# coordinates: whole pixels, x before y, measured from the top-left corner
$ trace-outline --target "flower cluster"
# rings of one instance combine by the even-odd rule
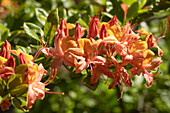
[[[113,80],[109,85],[109,89],[114,88],[117,84],[121,86],[124,84],[129,87],[133,86],[132,85],[131,78],[133,76],[142,74],[146,81],[146,86],[148,87],[152,86],[153,81],[153,77],[158,73],[158,69],[154,74],[152,71],[162,63],[161,56],[163,55],[163,51],[159,47],[156,42],[163,37],[155,39],[152,34],[147,32],[146,30],[142,28],[133,33],[130,23],[127,21],[125,26],[121,27],[118,23],[116,15],[108,22],[100,22],[97,16],[94,17],[90,18],[90,21],[88,25],[88,33],[86,38],[81,38],[85,35],[86,28],[80,26],[78,22],[76,25],[70,23],[66,23],[65,19],[63,18],[58,28],[57,29],[54,41],[54,47],[44,47],[40,49],[34,57],[25,53],[20,50],[11,50],[11,46],[9,42],[5,41],[1,47],[0,56],[0,98],[0,106],[3,111],[9,108],[11,101],[13,102],[15,106],[21,109],[26,111],[32,107],[36,99],[43,99],[45,95],[45,86],[51,82],[56,76],[62,65],[75,67],[75,73],[81,73],[84,69],[91,73],[89,83],[92,85],[98,82],[100,76],[104,74],[108,78]],[[37,64],[33,62],[35,58],[42,51],[47,58],[51,57],[53,59],[50,70],[50,76],[45,82],[41,82],[42,77],[47,73],[42,64]],[[24,94],[26,94],[26,105],[21,101],[20,97],[23,97]],[[153,48],[158,48],[158,53],[157,57],[151,49]],[[74,34],[69,33],[69,30],[74,32]],[[131,68],[126,68],[128,64]],[[51,92],[55,94],[59,94],[60,93]]]
[[[153,77],[158,73],[158,68],[156,74],[151,71],[156,68],[162,62],[161,57],[163,54],[162,50],[158,47],[157,42],[162,37],[155,39],[152,34],[153,33],[148,33],[145,29],[141,28],[139,31],[133,32],[130,24],[127,20],[126,24],[122,28],[118,23],[116,15],[108,22],[100,22],[97,16],[94,17],[90,18],[90,21],[88,25],[89,29],[88,30],[88,34],[86,38],[82,38],[85,33],[85,28],[80,26],[78,22],[74,25],[66,22],[64,18],[63,18],[56,32],[54,43],[54,47],[45,47],[41,50],[45,55],[47,57],[52,57],[53,61],[51,67],[54,73],[57,74],[60,69],[61,65],[70,66],[75,67],[75,73],[79,73],[86,69],[90,69],[91,77],[89,83],[94,85],[98,81],[99,77],[103,74],[107,76],[108,78],[112,79],[112,83],[109,86],[109,88],[114,88],[117,84],[121,86],[123,82],[126,86],[131,87],[132,85],[131,78],[132,76],[136,75],[140,75],[141,73],[146,80],[146,86],[148,87],[152,86],[153,81]],[[155,53],[150,48],[158,48],[158,57],[156,57]],[[69,30],[74,30],[74,34],[73,36],[68,33]],[[127,64],[131,66],[131,68],[127,70],[126,68]],[[119,62],[117,59],[118,55],[121,59]],[[130,69],[131,76],[129,75],[128,71]]]
[[[7,41],[5,41],[1,47],[0,56],[0,90],[1,102],[0,106],[3,111],[10,108],[8,107],[11,105],[10,102],[13,101],[14,105],[19,108],[26,111],[31,108],[37,98],[39,99],[43,99],[45,95],[45,86],[46,84],[41,82],[42,76],[46,74],[46,71],[42,65],[42,64],[37,65],[37,64],[32,61],[33,57],[33,56],[23,52],[20,49],[16,50],[11,50],[11,46],[9,42]],[[18,99],[20,97],[27,92],[27,98],[26,96],[27,101],[25,105]]]

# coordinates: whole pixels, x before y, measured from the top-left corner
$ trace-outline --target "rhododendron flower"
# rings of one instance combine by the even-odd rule
[[[10,106],[11,105],[10,100],[8,97],[7,99],[3,100],[1,104],[0,105],[0,106],[2,110],[3,111],[8,110]]]
[[[33,105],[36,99],[43,99],[45,95],[45,85],[44,83],[40,82],[42,78],[43,74],[44,76],[46,72],[43,66],[42,65],[41,63],[39,66],[35,64],[32,65],[28,64],[28,69],[27,74],[26,83],[28,83],[27,101],[27,106],[29,109],[32,108]]]
[[[76,73],[80,73],[83,70],[87,68],[88,68],[91,63],[94,64],[100,64],[105,65],[103,64],[107,61],[102,57],[97,55],[98,54],[97,52],[98,46],[101,41],[99,40],[100,41],[95,41],[93,44],[90,39],[79,39],[78,42],[78,44],[80,48],[71,48],[66,51],[69,53],[69,54],[74,56],[77,60],[75,63],[76,71]]]

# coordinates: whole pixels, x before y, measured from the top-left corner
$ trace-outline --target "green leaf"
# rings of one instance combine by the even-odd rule
[[[127,18],[128,20],[133,18],[132,17],[134,18],[135,17],[138,15],[139,3],[138,2],[134,2],[128,10],[127,14]]]
[[[113,15],[114,15],[118,16],[117,17],[120,21],[122,24],[124,21],[124,12],[122,8],[121,7],[121,2],[116,0],[112,0],[112,2],[111,0],[113,8],[109,13]]]
[[[8,28],[4,26],[0,23],[0,34],[4,33],[3,32],[8,30]]]
[[[25,74],[25,70],[26,71],[28,67],[27,64],[22,64],[18,66],[17,66],[15,70],[15,73],[18,74]]]
[[[102,12],[102,15],[105,16],[110,17],[108,18],[113,18],[113,15],[107,12]],[[118,18],[117,21],[118,19],[118,24],[121,25],[123,24],[121,22]]]
[[[49,22],[58,26],[59,22],[58,9],[57,7],[56,9],[52,10],[47,18],[47,22]]]
[[[11,53],[12,57],[13,56],[15,60],[15,66],[16,68],[19,64],[19,60],[18,56],[14,55],[16,54]]]
[[[80,24],[88,29],[88,26],[86,22],[81,18],[79,18],[78,21]]]
[[[44,32],[43,31],[40,27],[32,23],[26,22],[24,22],[24,27],[28,28],[35,32],[35,33],[39,33],[41,37],[44,36]]]
[[[9,37],[8,38],[9,43],[10,42],[14,39],[19,35],[26,32],[23,31],[25,30],[16,30],[12,32],[11,33]]]
[[[0,41],[4,41],[7,40],[7,39],[9,35],[9,30],[5,30],[7,31],[4,31],[1,35]]]
[[[9,97],[10,97],[10,93],[6,93],[4,96],[0,96],[0,105],[3,101],[4,100]]]
[[[38,58],[33,62],[37,62],[42,60],[46,58],[44,57],[40,57]]]
[[[147,0],[140,0],[139,3],[139,9],[143,8],[147,2]]]
[[[41,45],[36,45],[30,44],[30,47],[36,48],[38,50],[43,46]]]
[[[31,48],[28,46],[27,48],[19,45],[16,45],[16,49],[19,49],[26,53],[29,53],[27,54],[31,53]]]
[[[25,79],[25,73],[24,75],[22,74],[14,74],[16,75],[11,75],[9,80],[7,84],[7,88],[9,91],[15,89],[15,88],[23,83]],[[21,71],[21,70],[20,69],[20,71]]]
[[[99,84],[99,80],[98,82],[94,84],[90,84],[89,80],[90,82],[90,76],[88,76],[83,79],[83,84],[90,89],[94,91],[95,91]]]
[[[11,96],[16,97],[20,96],[26,93],[28,89],[28,85],[27,84],[24,84],[17,86],[13,89],[9,91],[11,95]]]
[[[131,6],[134,2],[137,2],[137,0],[120,0],[126,4]]]
[[[36,33],[28,27],[26,23],[25,22],[23,26],[26,33],[29,37],[38,41],[41,42],[41,41]]]
[[[44,9],[40,8],[36,8],[35,10],[36,14],[36,16],[39,22],[44,26],[47,19],[48,14]]]
[[[46,22],[44,28],[44,36],[47,38],[49,38],[49,45],[53,44],[52,43],[52,39],[54,38],[56,30],[57,30],[57,26],[59,25],[53,24],[50,22]],[[47,39],[46,38],[46,40],[47,40]]]
[[[15,106],[16,107],[19,109],[23,110],[24,112],[28,112],[29,110],[26,106],[27,104],[25,100],[19,98],[15,98],[11,101],[13,101],[13,103]]]
[[[6,87],[6,83],[1,77],[0,79],[0,96],[4,96],[6,93],[7,85]]]

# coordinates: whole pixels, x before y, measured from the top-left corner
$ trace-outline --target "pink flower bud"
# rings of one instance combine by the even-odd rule
[[[1,47],[0,56],[1,56],[7,59],[10,57],[10,53],[11,47],[10,43],[6,40]]]
[[[15,61],[12,55],[7,61],[5,65],[9,67],[10,67],[14,68],[15,66]]]
[[[111,26],[115,25],[118,26],[119,26],[116,15],[114,15],[112,19],[107,23]]]
[[[100,32],[100,39],[105,39],[103,38],[108,36],[107,35],[106,25],[103,24]]]
[[[79,24],[80,23],[76,23],[75,32],[75,37],[77,41],[81,36],[81,28]]]
[[[87,38],[94,38],[98,35],[99,31],[99,28],[100,24],[99,20],[97,16],[94,17],[93,16],[90,20],[89,25],[89,36],[88,34]]]
[[[20,53],[19,56],[19,63],[22,64],[27,64],[28,62],[24,56],[23,53]]]
[[[59,29],[63,32],[64,32],[64,35],[67,36],[68,36],[68,29],[67,24],[65,18],[63,18],[60,25]]]

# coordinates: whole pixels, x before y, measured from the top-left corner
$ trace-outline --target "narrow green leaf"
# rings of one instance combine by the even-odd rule
[[[44,9],[40,8],[36,8],[35,10],[36,14],[36,16],[39,22],[44,26],[47,19],[48,14]]]
[[[88,29],[88,26],[86,22],[81,18],[79,18],[78,21],[80,24]]]

